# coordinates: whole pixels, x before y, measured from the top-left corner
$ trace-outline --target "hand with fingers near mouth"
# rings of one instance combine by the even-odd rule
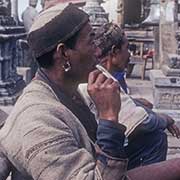
[[[98,70],[95,70],[89,74],[88,85],[88,92],[90,96],[94,102],[98,111],[99,119],[104,119],[112,121],[118,123],[118,114],[120,110],[121,106],[121,101],[119,97],[120,95],[120,91],[118,82],[116,82],[111,78],[107,78],[103,73]]]

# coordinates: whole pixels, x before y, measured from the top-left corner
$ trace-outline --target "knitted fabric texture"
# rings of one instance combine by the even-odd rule
[[[79,9],[74,5],[70,4],[59,4],[57,5],[52,7],[42,12],[37,18],[33,24],[30,30],[28,37],[28,43],[33,54],[36,58],[41,56],[52,50],[60,43],[62,43],[69,39],[84,27],[84,25],[88,22],[89,18],[89,16],[83,11]]]
[[[107,54],[111,49],[113,45],[117,46],[122,44],[123,43],[124,31],[117,25],[113,23],[106,23],[96,31],[96,35],[95,40],[96,45],[100,48],[101,52],[100,57],[106,56]]]

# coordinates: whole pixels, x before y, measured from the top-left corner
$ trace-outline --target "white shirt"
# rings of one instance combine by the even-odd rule
[[[29,31],[35,19],[38,15],[38,11],[33,7],[32,6],[28,6],[22,14],[22,18],[26,32],[30,32]]]

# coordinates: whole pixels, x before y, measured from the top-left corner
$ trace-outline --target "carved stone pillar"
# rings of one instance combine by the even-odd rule
[[[142,25],[145,27],[153,27],[154,40],[154,48],[155,52],[154,59],[154,65],[155,69],[159,69],[160,67],[160,51],[159,47],[160,45],[160,41],[159,37],[160,35],[159,31],[160,13],[160,0],[146,0],[144,5],[147,12],[150,12],[147,14],[143,14],[147,17],[143,20]]]
[[[180,55],[178,55],[178,39],[180,39],[178,35],[178,31],[177,8],[177,0],[161,0],[160,5],[161,6],[160,25],[160,70],[151,70],[150,77],[153,83],[154,106],[157,111],[162,112],[169,113],[169,115],[173,116],[177,121],[180,120]]]
[[[52,6],[57,4],[58,3],[70,3],[70,2],[77,5],[79,7],[81,7],[85,5],[86,0],[41,0],[41,4],[44,10],[45,9],[46,9]],[[102,0],[98,0],[100,1]]]
[[[19,23],[18,10],[18,0],[12,0],[12,3],[11,14],[14,19],[17,25]]]
[[[118,16],[117,19],[118,25],[123,26],[124,24],[124,0],[118,0],[117,9]]]
[[[94,29],[96,29],[102,25],[103,24],[108,22],[108,12],[107,14],[101,5],[100,5],[102,1],[103,0],[87,0],[85,6],[83,8],[84,11],[90,15],[90,22],[92,25]]]
[[[142,22],[142,24],[152,26],[157,26],[159,25],[160,15],[160,0],[151,0],[150,3],[150,9],[148,17]]]
[[[10,15],[11,10],[10,7],[10,1],[4,1],[0,6],[0,10],[1,14],[0,19],[0,104],[5,105],[9,104],[13,104],[16,100],[22,87],[24,87],[24,83],[21,76],[19,76],[16,72],[17,59],[16,50],[16,43],[17,39],[27,36],[24,32],[24,28],[22,27],[16,26],[16,24],[14,20]]]

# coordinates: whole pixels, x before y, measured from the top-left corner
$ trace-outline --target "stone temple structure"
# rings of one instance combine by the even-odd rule
[[[180,120],[180,56],[179,52],[180,36],[178,22],[178,13],[177,9],[178,5],[176,0],[168,0],[164,1],[160,1],[161,12],[160,19],[159,31],[160,37],[160,46],[159,50],[160,70],[152,70],[150,74],[150,78],[152,81],[153,87],[154,105],[155,109],[159,112],[165,112],[172,116],[178,121]]]
[[[46,8],[52,5],[53,4],[59,3],[70,2],[77,5],[77,6],[81,8],[87,13],[90,15],[90,21],[94,29],[95,29],[103,24],[108,22],[108,13],[106,13],[104,9],[101,5],[102,2],[103,4],[103,0],[66,0],[68,1],[60,0],[44,0],[45,7]]]
[[[16,70],[17,62],[16,64],[17,59],[16,52],[16,43],[17,39],[23,38],[27,36],[26,35],[22,26],[17,26],[15,21],[13,17],[11,17],[11,4],[10,0],[0,0],[0,104],[3,105],[14,104],[16,100],[19,95],[20,89],[21,91],[24,86],[24,82],[21,76],[17,74]]]
[[[109,22],[108,21],[108,12],[107,14],[101,5],[102,1],[103,0],[87,0],[85,6],[83,8],[84,11],[89,14],[90,18],[90,22],[94,29],[96,29],[105,23]]]

